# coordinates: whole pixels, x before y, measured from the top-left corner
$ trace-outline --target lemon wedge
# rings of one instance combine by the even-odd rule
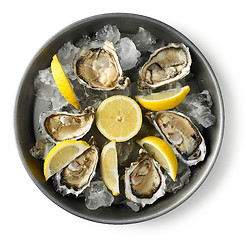
[[[80,105],[70,84],[62,68],[61,64],[60,64],[56,55],[54,55],[51,64],[51,69],[53,77],[59,90],[65,99],[71,104],[78,110],[80,107]]]
[[[183,101],[190,90],[190,86],[186,86],[178,89],[174,89],[166,90],[156,93],[154,93],[147,95],[136,95],[135,97],[141,105],[147,109],[154,111],[162,111],[174,108],[175,107]]]
[[[48,154],[44,162],[44,168],[43,168],[45,179],[47,180],[56,173],[58,172],[66,166],[73,160],[77,157],[81,155],[84,151],[90,147],[91,146],[84,141],[69,140],[67,140],[58,144],[53,148],[51,150]]]
[[[141,127],[142,123],[142,113],[140,108],[138,104],[134,100],[129,97],[121,95],[115,95],[104,100],[100,105],[96,113],[96,124],[98,129],[104,136],[110,140],[116,140],[117,142],[121,142],[126,141],[130,139],[137,134]]]
[[[153,136],[149,136],[137,141],[137,143],[146,149],[155,159],[167,172],[171,178],[175,181],[177,173],[178,165],[176,156],[173,150],[169,145],[169,144],[162,139]]]
[[[118,164],[116,148],[116,141],[113,140],[106,145],[104,147],[101,154],[100,163],[100,169],[101,175],[106,186],[112,191],[113,195],[119,195],[119,181],[118,168]]]

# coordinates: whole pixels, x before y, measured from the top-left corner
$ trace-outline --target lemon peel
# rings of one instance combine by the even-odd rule
[[[100,163],[100,169],[101,175],[106,186],[112,191],[113,195],[117,196],[120,192],[119,189],[119,181],[118,168],[118,164],[116,148],[116,141],[114,140],[105,145],[104,147],[101,154]]]
[[[182,88],[166,90],[157,93],[153,93],[148,95],[136,95],[135,97],[141,105],[147,109],[154,111],[162,111],[174,108],[182,102],[190,91],[190,87],[188,85]]]
[[[116,140],[116,142],[122,142],[126,141],[130,139],[137,134],[141,127],[142,123],[142,113],[140,108],[138,104],[131,98],[126,96],[120,95],[115,95],[104,100],[100,105],[96,113],[96,125],[99,130],[107,139],[112,140]]]
[[[44,174],[46,181],[52,176],[56,173],[58,172],[66,166],[73,160],[80,155],[87,149],[91,146],[90,145],[84,141],[68,140],[66,140],[54,146],[48,154],[44,162],[44,166],[43,168]]]
[[[148,151],[155,159],[167,172],[171,178],[175,181],[177,173],[178,165],[176,156],[173,150],[169,144],[162,139],[154,136],[148,136],[138,141],[136,141],[136,142]]]
[[[71,104],[78,110],[80,107],[80,105],[70,84],[67,78],[57,57],[57,55],[54,55],[51,64],[51,69],[53,77],[59,90],[65,99]]]

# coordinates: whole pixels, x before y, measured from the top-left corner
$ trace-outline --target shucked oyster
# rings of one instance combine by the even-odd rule
[[[92,179],[94,177],[99,156],[98,149],[95,144],[93,136],[90,141],[92,141],[90,149],[89,148],[71,162],[64,168],[59,172],[54,175],[53,180],[55,186],[57,191],[64,195],[72,194],[77,197],[83,192],[85,188],[89,186]]]
[[[171,43],[166,46],[162,48],[158,49],[151,55],[149,59],[142,67],[139,72],[139,79],[138,86],[140,90],[147,88],[153,88],[153,89],[172,83],[181,79],[188,75],[190,71],[191,62],[191,58],[188,47],[187,47],[182,43]]]
[[[119,62],[118,56],[114,47],[113,43],[106,41],[100,46],[90,47],[83,47],[79,53],[75,58],[74,63],[74,72],[77,77],[79,82],[87,87],[101,90],[105,90],[124,89],[128,86],[130,81],[128,77],[123,76],[123,72]]]
[[[94,120],[95,116],[95,109],[92,107],[87,107],[83,112],[75,114],[66,112],[48,111],[41,114],[39,120],[43,135],[49,140],[54,143],[57,143],[65,140],[82,138],[90,129]]]
[[[125,174],[124,178],[125,184],[125,192],[126,196],[130,201],[134,202],[143,207],[147,204],[151,204],[164,195],[166,190],[166,182],[165,184],[166,176],[162,172],[158,163],[151,155],[149,155],[147,151],[143,149],[140,149],[139,154],[138,161],[133,163],[132,163],[130,167],[125,169]]]
[[[192,122],[188,117],[181,113],[174,111],[161,111],[159,112],[147,112],[146,116],[162,136],[172,147],[177,157],[189,166],[197,164],[199,162],[204,160],[206,152],[206,147],[205,142],[201,134],[196,126]]]

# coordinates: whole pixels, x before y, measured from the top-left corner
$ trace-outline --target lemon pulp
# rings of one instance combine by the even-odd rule
[[[45,160],[44,165],[43,172],[44,170],[45,179],[47,180],[56,173],[58,172],[66,166],[73,160],[80,155],[87,149],[91,146],[90,145],[83,141],[70,140],[66,140],[58,144],[53,148],[51,150],[48,154]]]
[[[176,156],[173,150],[168,143],[164,141],[164,140],[157,137],[151,136],[149,136],[137,141],[138,145],[139,144],[147,150],[154,157],[156,161],[158,161],[160,165],[164,168],[173,180],[175,181],[177,173],[178,165]]]
[[[147,109],[154,111],[162,111],[174,108],[182,102],[190,91],[190,86],[186,86],[181,88],[175,89],[165,90],[157,93],[153,93],[148,95],[136,95],[135,97],[139,102],[141,105]]]
[[[114,140],[112,141],[106,145],[104,147],[101,154],[100,163],[100,169],[101,175],[106,186],[112,191],[113,195],[119,195],[119,181],[118,168],[118,164],[116,148],[116,143]]]
[[[80,105],[70,84],[68,80],[56,55],[54,55],[51,64],[51,68],[53,77],[59,90],[65,99],[71,104],[78,110],[80,107]]]
[[[142,123],[142,115],[141,110],[137,103],[132,99],[128,97],[121,95],[115,95],[104,100],[100,105],[96,113],[96,123],[97,127],[102,134],[107,138],[111,140],[115,140],[119,142],[127,141],[128,140],[137,134],[141,127]]]

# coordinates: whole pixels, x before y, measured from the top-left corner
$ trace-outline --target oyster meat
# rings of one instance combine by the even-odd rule
[[[138,158],[137,162],[131,163],[130,167],[125,169],[124,182],[125,180],[125,192],[127,199],[143,207],[147,204],[151,204],[164,195],[166,191],[166,176],[162,172],[159,164],[145,149],[140,149]]]
[[[152,88],[154,89],[180,80],[189,74],[190,70],[191,62],[191,58],[188,47],[187,47],[182,43],[171,43],[166,46],[156,50],[153,54],[151,54],[149,59],[142,67],[139,72],[138,86],[141,91],[145,88]]]
[[[71,162],[64,168],[59,172],[54,175],[53,180],[55,186],[57,191],[64,195],[72,194],[77,197],[83,192],[85,188],[89,186],[91,181],[95,174],[99,156],[98,148],[96,147],[95,143],[91,143],[93,144],[85,151]]]
[[[206,152],[206,147],[204,139],[198,129],[191,120],[191,119],[181,113],[174,111],[162,111],[158,112],[150,112],[146,113],[146,116],[158,131],[161,135],[172,147],[177,157],[189,166],[197,164],[199,162],[204,160]]]
[[[124,89],[128,86],[130,82],[129,78],[124,76],[122,69],[120,65],[118,56],[114,47],[113,43],[106,41],[101,44],[92,47],[91,45],[89,46],[82,47],[80,51],[76,56],[74,60],[74,71],[77,78],[79,82],[87,87],[107,91],[117,89]]]
[[[95,118],[95,108],[88,106],[83,112],[74,114],[73,113],[63,112],[51,111],[43,112],[40,116],[39,120],[43,135],[49,140],[54,143],[58,143],[65,140],[74,139],[80,139],[90,130]]]

